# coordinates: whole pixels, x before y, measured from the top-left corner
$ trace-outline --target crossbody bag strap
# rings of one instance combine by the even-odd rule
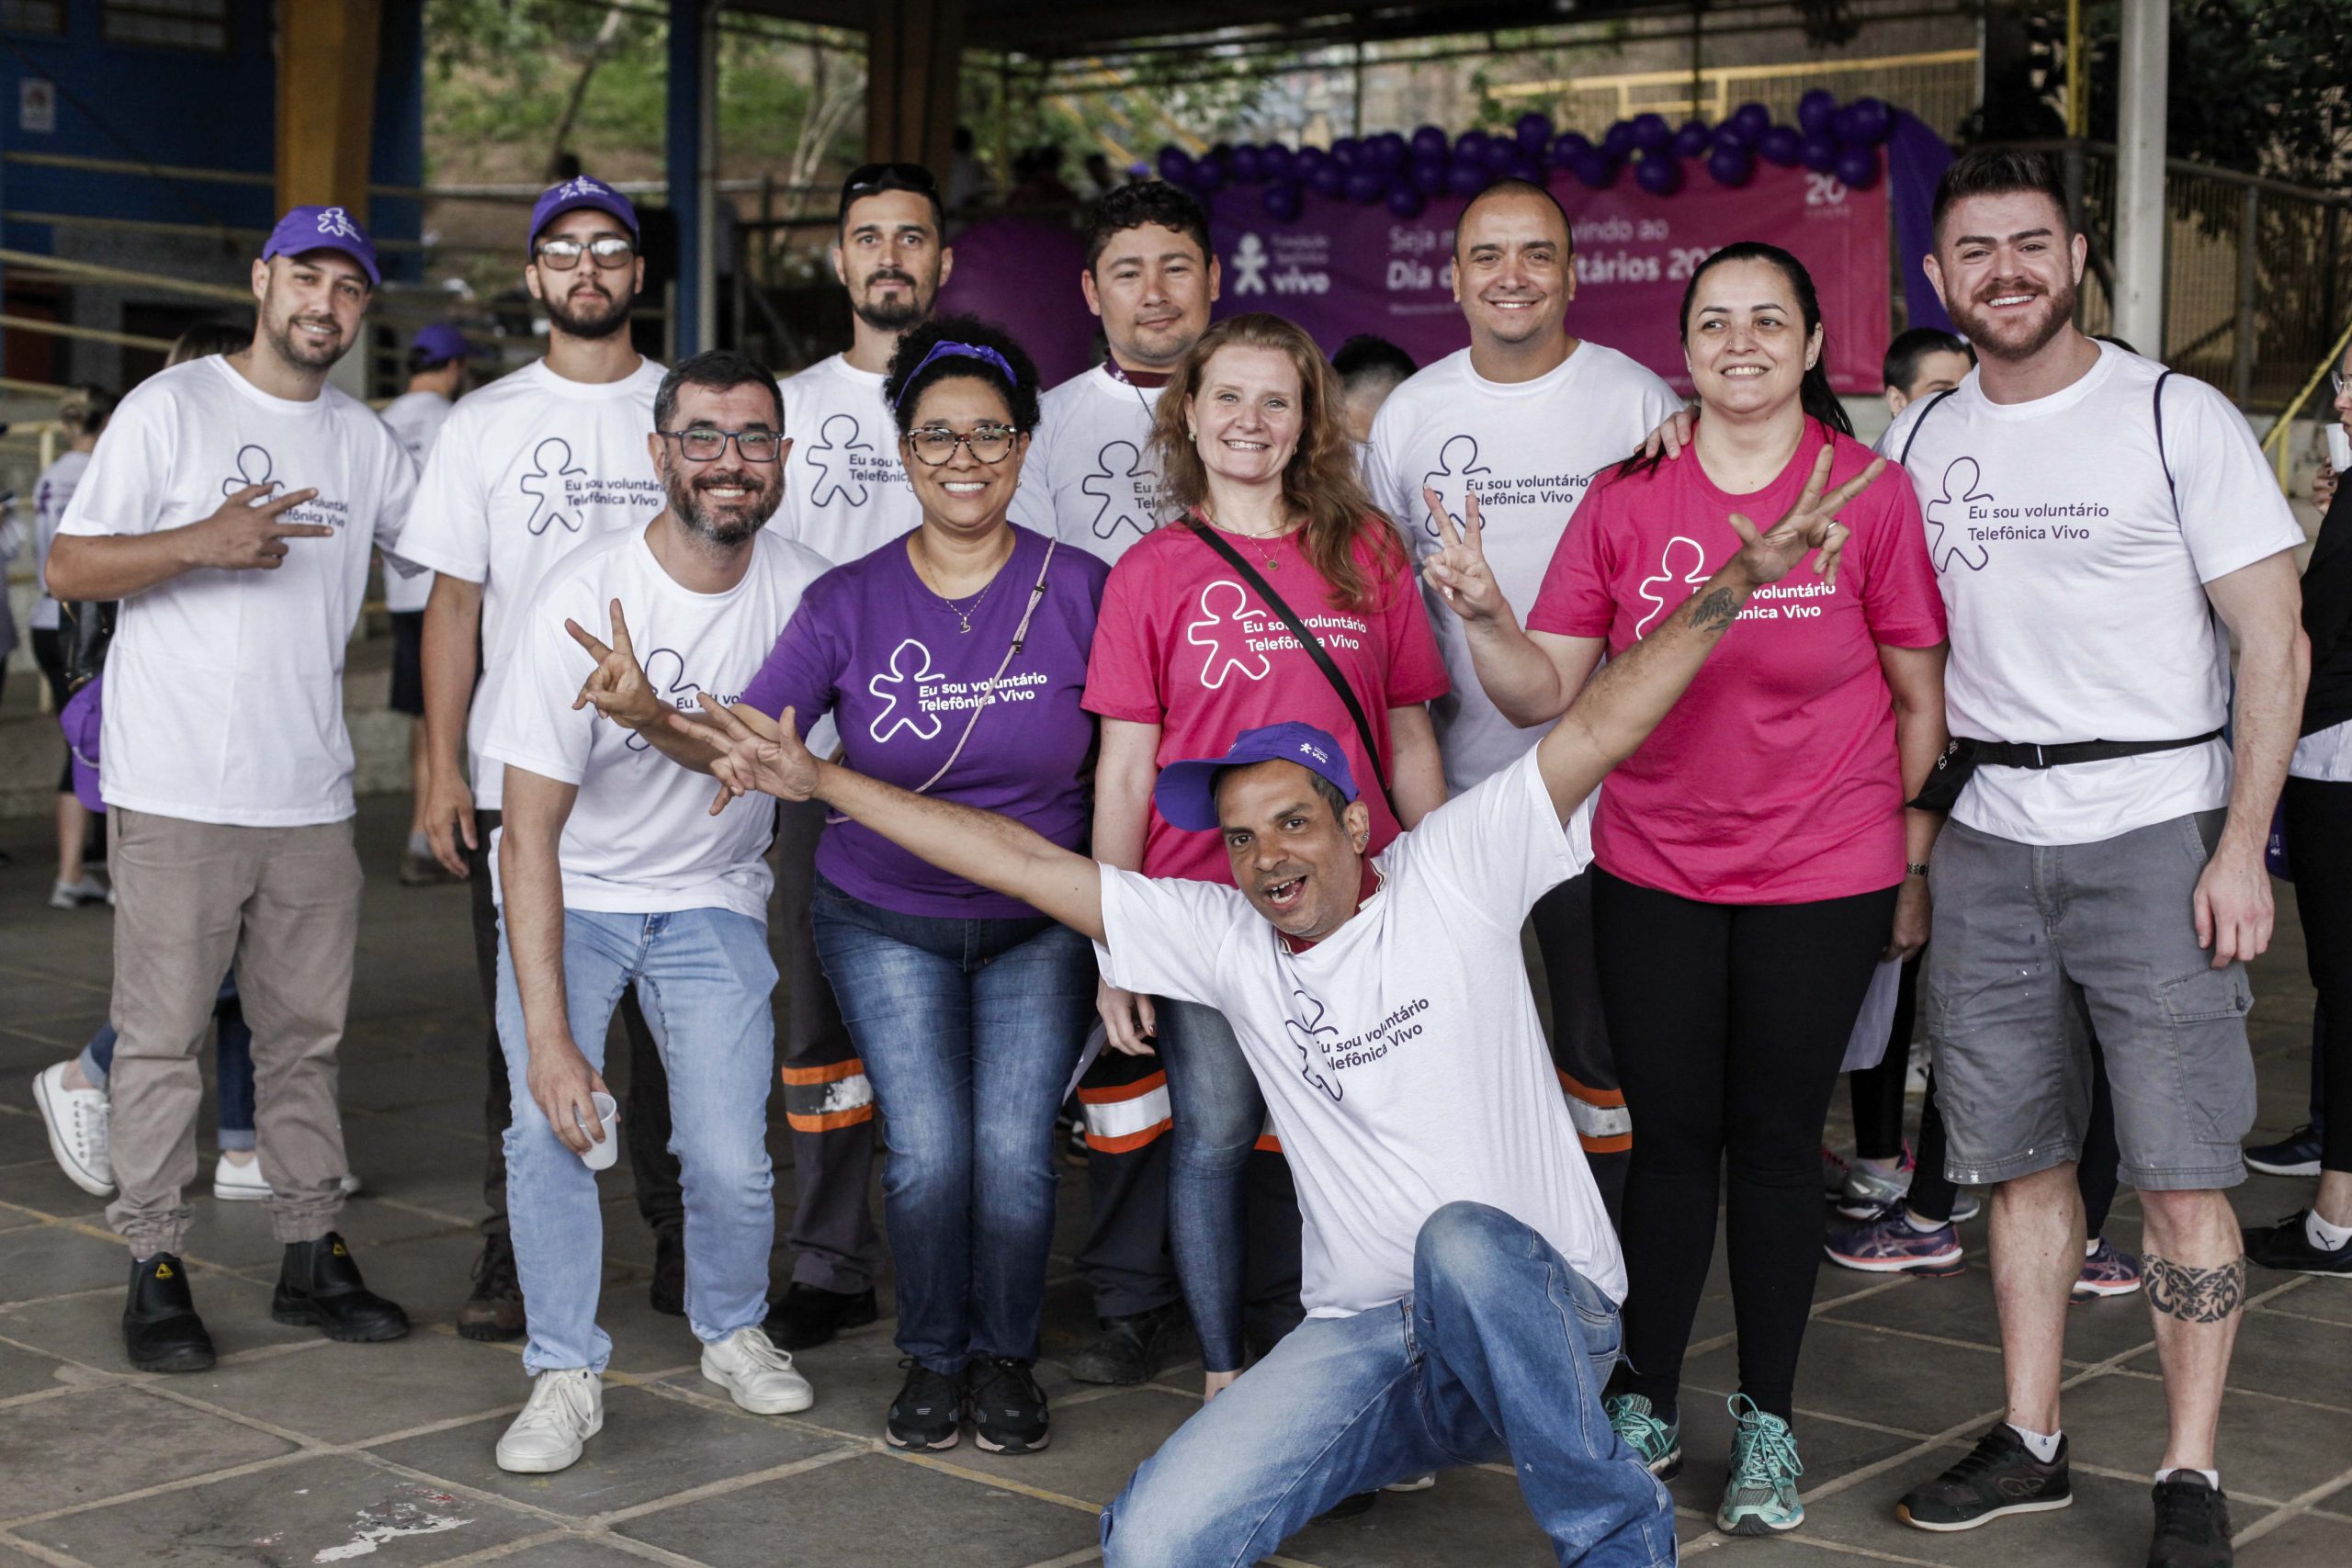
[[[1946,389],[1935,395],[1921,410],[1905,438],[1902,450],[1896,460],[1899,466],[1907,466],[1907,460],[1927,416],[1943,400],[1953,395],[1957,388]]]
[[[1193,533],[1241,575],[1303,647],[1341,701],[1352,721],[1363,750],[1374,772],[1375,780],[1395,815],[1395,803],[1389,790],[1386,773],[1367,715],[1348,682],[1325,649],[1295,613],[1258,570],[1230,543],[1196,519],[1187,521]]]

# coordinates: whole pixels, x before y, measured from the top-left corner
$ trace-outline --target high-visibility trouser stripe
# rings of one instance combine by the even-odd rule
[[[1581,1145],[1587,1153],[1615,1153],[1630,1151],[1633,1140],[1633,1123],[1621,1089],[1600,1089],[1584,1085],[1566,1072],[1555,1068]]]
[[[1269,1111],[1264,1121],[1261,1134],[1253,1146],[1257,1151],[1282,1154],[1283,1150]]]
[[[872,1088],[859,1058],[852,1057],[840,1062],[808,1068],[785,1067],[780,1070],[788,1125],[797,1133],[820,1133],[871,1122],[875,1113]]]
[[[1169,1129],[1171,1120],[1171,1103],[1164,1072],[1155,1072],[1131,1082],[1102,1088],[1080,1087],[1079,1095],[1085,1119],[1087,1143],[1091,1150],[1113,1154],[1128,1152],[1148,1145]]]

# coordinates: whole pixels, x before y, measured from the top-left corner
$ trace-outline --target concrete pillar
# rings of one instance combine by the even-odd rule
[[[956,115],[967,0],[867,0],[868,75],[865,156],[870,160],[919,162],[944,177],[951,153],[951,141]]]
[[[277,113],[277,197],[279,210],[300,204],[340,205],[364,224],[368,220],[375,88],[381,18],[379,0],[281,0]]]
[[[672,336],[673,353],[677,359],[717,345],[716,135],[717,58],[716,0],[670,0],[665,157],[669,205],[677,227],[678,271]]]
[[[2165,198],[2169,34],[2167,0],[2121,0],[2115,258],[2116,288],[2112,314],[2113,331],[2148,355],[2160,357],[2164,350],[2167,217]]]

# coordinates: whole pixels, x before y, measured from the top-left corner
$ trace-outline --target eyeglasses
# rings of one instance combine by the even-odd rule
[[[2339,370],[2330,372],[2330,380],[2333,392],[2340,397],[2347,388],[2347,376],[2344,371]]]
[[[565,272],[575,269],[583,254],[592,255],[599,269],[614,269],[627,265],[637,254],[636,243],[622,236],[606,234],[585,243],[568,237],[550,238],[540,242],[535,252],[537,262],[552,270]]]
[[[904,438],[917,457],[928,467],[941,467],[952,461],[959,446],[967,448],[976,461],[991,466],[1003,460],[1012,451],[1018,433],[1008,425],[982,423],[965,435],[943,427],[926,427],[911,432]]]
[[[684,457],[700,462],[715,461],[722,457],[730,438],[739,456],[747,463],[762,465],[776,462],[783,438],[778,432],[762,429],[727,431],[699,425],[683,432],[656,432],[664,439],[676,441]]]

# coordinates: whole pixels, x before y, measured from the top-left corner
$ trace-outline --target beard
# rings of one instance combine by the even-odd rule
[[[662,479],[669,507],[694,536],[718,547],[736,547],[753,537],[770,520],[781,501],[781,479],[763,483],[757,476],[739,469],[701,474],[690,479],[665,464]],[[752,492],[745,501],[728,502],[723,510],[706,505],[701,491],[720,487],[741,487]]]
[[[601,299],[592,294],[582,297],[575,308],[569,289],[560,299],[551,293],[543,301],[549,320],[557,329],[576,339],[599,340],[610,337],[627,328],[635,295],[629,294]]]
[[[2060,292],[2033,289],[2043,299],[2043,312],[2027,321],[1996,316],[1983,306],[1983,300],[1999,294],[2018,292],[2014,287],[1989,287],[1951,310],[1954,323],[1982,355],[2011,361],[2029,359],[2048,344],[2073,319],[2080,286],[2069,277]]]
[[[329,368],[341,358],[349,346],[349,340],[342,335],[340,326],[330,318],[290,316],[267,327],[266,335],[275,353],[288,365],[302,370],[318,371]],[[332,342],[322,344],[298,334],[295,328],[302,321],[322,322],[334,327],[337,334]]]
[[[853,313],[868,327],[879,333],[901,333],[920,323],[930,315],[936,292],[935,281],[927,293],[922,281],[897,268],[883,268],[865,278],[863,294],[852,299]],[[907,294],[897,299],[876,299],[871,288],[876,281],[897,281],[907,285]]]

